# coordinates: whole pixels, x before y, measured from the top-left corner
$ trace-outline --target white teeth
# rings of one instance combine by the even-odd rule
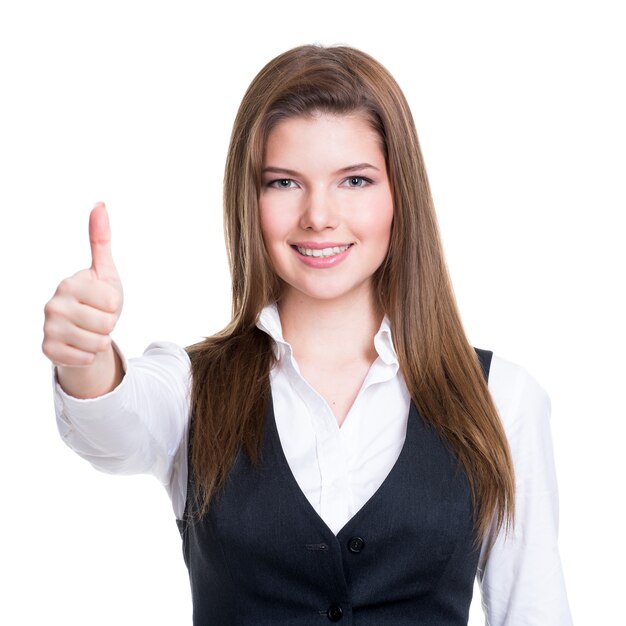
[[[346,250],[351,246],[346,245],[344,246],[339,246],[331,247],[320,249],[312,249],[296,246],[296,248],[300,254],[307,256],[314,257],[327,257],[335,255],[340,253]]]

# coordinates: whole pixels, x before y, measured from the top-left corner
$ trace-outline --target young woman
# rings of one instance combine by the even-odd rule
[[[402,92],[387,71],[368,55],[347,47],[304,46],[285,52],[262,69],[245,94],[235,122],[226,165],[224,197],[225,230],[232,276],[233,317],[227,329],[186,350],[167,343],[152,344],[141,358],[126,362],[109,337],[122,308],[122,287],[110,253],[110,235],[104,205],[98,204],[89,218],[93,266],[62,282],[46,307],[44,351],[57,367],[56,402],[59,429],[69,446],[105,472],[151,472],[168,487],[179,524],[192,587],[195,624],[320,624],[324,623],[466,625],[474,578],[478,575],[488,624],[570,625],[556,541],[557,497],[548,420],[549,400],[524,369],[469,345],[458,315],[444,261],[434,210],[412,117]]]

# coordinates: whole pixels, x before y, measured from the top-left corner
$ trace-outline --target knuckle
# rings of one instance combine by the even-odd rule
[[[122,306],[123,298],[119,292],[114,292],[111,296],[109,303],[112,311],[119,312]]]
[[[78,364],[83,365],[90,365],[94,362],[95,358],[95,354],[90,352],[84,352],[86,353],[82,353],[79,359],[80,363]]]
[[[57,294],[63,294],[72,293],[73,287],[74,282],[72,277],[69,277],[62,280],[59,284],[56,291]]]
[[[108,335],[112,330],[113,325],[112,320],[112,315],[104,311],[99,310],[93,311],[93,315],[90,317],[89,324],[89,330],[100,335]]]
[[[95,359],[95,355],[92,353],[83,351],[78,353],[73,353],[67,356],[63,359],[63,364],[67,366],[74,367],[78,367],[91,365]]]
[[[54,297],[46,303],[44,307],[44,314],[46,318],[55,317],[59,312],[59,306],[58,299]]]
[[[55,365],[61,365],[66,363],[63,357],[63,351],[58,344],[58,342],[46,340],[42,344],[42,350],[45,356]]]
[[[113,332],[117,319],[113,316],[109,316],[103,320],[102,327],[102,332],[107,335]]]
[[[92,364],[95,358],[95,354],[91,352],[85,351],[78,352],[74,352],[69,356],[65,358],[65,364],[71,366],[84,366]]]
[[[50,359],[52,359],[53,354],[52,353],[52,343],[46,336],[42,342],[42,350],[45,356],[49,358]]]
[[[97,340],[96,345],[96,352],[105,352],[110,347],[111,343],[111,339],[108,335],[104,336],[104,335]]]
[[[51,316],[47,316],[44,322],[43,328],[44,336],[44,341],[49,344],[53,338],[57,337],[58,331],[58,325],[52,321]]]

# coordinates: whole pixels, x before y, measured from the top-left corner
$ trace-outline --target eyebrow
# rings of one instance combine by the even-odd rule
[[[372,169],[378,171],[380,170],[378,168],[368,163],[360,163],[341,168],[334,173],[335,175],[344,174],[356,171],[361,171],[365,169]],[[262,174],[268,173],[285,174],[292,176],[298,176],[300,172],[286,168],[269,166],[262,169]]]

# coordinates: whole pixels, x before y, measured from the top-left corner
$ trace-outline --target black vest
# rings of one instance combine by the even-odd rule
[[[244,453],[238,454],[224,489],[212,501],[207,515],[200,521],[189,519],[187,512],[193,509],[193,480],[189,479],[186,518],[178,521],[183,541],[183,552],[191,580],[194,626],[281,625],[304,626],[337,622],[362,626],[466,626],[479,554],[474,548],[473,511],[467,478],[452,454],[411,405],[405,442],[397,461],[378,490],[335,536],[311,506],[292,475],[280,443],[271,402],[267,414],[260,462],[253,466]],[[486,378],[493,353],[477,350]]]

